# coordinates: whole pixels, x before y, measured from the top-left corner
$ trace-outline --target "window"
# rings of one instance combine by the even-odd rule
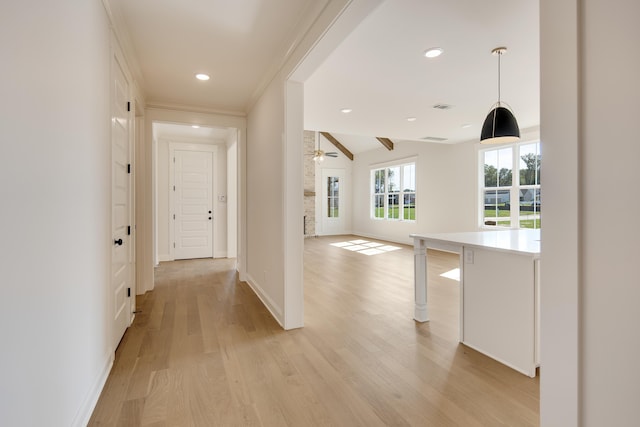
[[[327,205],[328,209],[327,216],[329,218],[339,218],[339,177],[333,177],[329,176],[331,177],[327,177]]]
[[[480,159],[482,175],[480,192],[481,198],[482,226],[489,227],[532,228],[540,228],[541,224],[540,203],[540,167],[541,159],[539,142],[530,142],[480,151]]]
[[[372,195],[371,217],[377,219],[399,220],[414,221],[416,217],[416,187],[415,162],[408,162],[391,165],[383,168],[371,169]]]

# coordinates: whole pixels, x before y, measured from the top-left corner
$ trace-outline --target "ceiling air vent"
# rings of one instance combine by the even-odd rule
[[[435,109],[446,110],[453,108],[453,106],[452,105],[444,104],[436,104],[432,107]]]
[[[420,139],[427,141],[440,142],[442,142],[448,140],[448,138],[436,137],[431,136],[427,136]]]

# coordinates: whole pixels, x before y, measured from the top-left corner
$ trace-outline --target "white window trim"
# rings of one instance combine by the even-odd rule
[[[519,190],[541,188],[540,184],[528,185],[520,186],[520,170],[518,166],[518,173],[515,173],[515,166],[520,164],[520,147],[524,145],[528,145],[536,143],[541,144],[540,138],[536,138],[509,144],[497,145],[483,147],[477,150],[478,182],[477,189],[478,223],[478,227],[483,230],[497,230],[520,229]],[[484,224],[484,192],[488,187],[484,187],[484,152],[502,149],[512,147],[512,182],[511,186],[499,187],[495,189],[510,190],[510,200],[518,203],[518,209],[511,209],[510,222],[511,226],[501,226],[497,225],[493,226]]]
[[[341,179],[339,176],[329,175],[327,178],[327,182],[323,183],[327,185],[327,210],[326,215],[327,213],[327,218],[334,219],[338,219],[340,216],[340,210],[339,206],[340,202],[340,196],[341,198],[340,191]],[[338,195],[333,195],[336,194],[329,191],[329,182],[332,178],[338,182]],[[329,215],[332,204],[330,203],[330,199],[337,200],[337,207],[335,203],[333,208],[338,210],[338,215],[333,216]]]
[[[378,221],[407,222],[414,223],[417,221],[418,203],[418,189],[417,156],[410,157],[384,162],[372,164],[369,165],[370,187],[369,205],[370,219]],[[375,180],[374,176],[376,170],[385,169],[393,167],[400,167],[401,174],[400,181],[402,188],[403,171],[402,166],[413,163],[415,175],[415,191],[405,194],[415,194],[414,208],[415,212],[415,219],[404,219],[402,214],[397,218],[387,218],[388,211],[387,206],[389,194],[397,194],[395,193],[388,193],[387,188],[387,183],[385,178],[385,193],[375,193]],[[374,196],[377,194],[384,194],[384,217],[376,217],[375,213]],[[401,191],[399,193],[400,209],[403,213],[404,197],[405,192]]]

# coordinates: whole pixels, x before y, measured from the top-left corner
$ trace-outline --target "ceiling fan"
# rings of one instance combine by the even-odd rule
[[[319,163],[323,161],[325,157],[332,157],[336,158],[338,156],[337,152],[324,152],[323,150],[317,149],[318,150],[314,150],[313,159],[315,161]]]
[[[318,163],[321,163],[324,159],[326,157],[331,157],[335,158],[339,155],[338,154],[337,152],[326,152],[320,149],[320,144],[318,139],[318,146],[316,150],[314,150],[313,155],[313,160]]]

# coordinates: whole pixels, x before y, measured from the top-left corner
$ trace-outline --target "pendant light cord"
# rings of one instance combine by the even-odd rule
[[[501,87],[500,89],[501,83],[501,78],[500,74],[501,70],[501,60],[502,52],[500,51],[498,51],[498,106],[500,106],[501,98]]]

